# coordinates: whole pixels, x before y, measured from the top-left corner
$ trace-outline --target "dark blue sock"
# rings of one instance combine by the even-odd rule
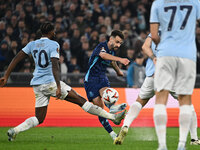
[[[112,132],[113,130],[109,123],[107,119],[102,117],[99,117],[99,120],[100,122],[108,133]]]

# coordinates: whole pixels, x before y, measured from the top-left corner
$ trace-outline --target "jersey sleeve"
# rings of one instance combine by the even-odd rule
[[[99,55],[100,52],[104,52],[107,53],[106,49],[105,48],[102,44],[99,44],[96,48],[94,52],[95,57],[96,56],[100,56]]]
[[[23,49],[22,47],[22,51],[26,53],[27,55],[31,54],[31,49],[33,42],[29,42]]]
[[[197,20],[200,20],[200,0],[198,0],[196,1],[197,5]]]
[[[60,47],[58,43],[56,41],[56,43],[52,45],[50,57],[52,58],[55,57],[53,58],[58,58],[59,60],[59,55]]]
[[[150,23],[159,23],[158,12],[158,1],[154,1],[151,8],[150,19]]]

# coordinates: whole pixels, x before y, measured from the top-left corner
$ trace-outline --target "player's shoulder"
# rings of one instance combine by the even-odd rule
[[[48,39],[48,41],[47,41],[49,46],[52,47],[58,47],[59,48],[60,47],[58,42],[54,41],[55,40]]]
[[[97,47],[101,49],[101,50],[104,49],[106,50],[107,46],[107,42],[102,42],[100,43],[99,43]]]
[[[33,47],[34,46],[36,41],[31,41],[25,46],[28,46]]]
[[[51,44],[55,45],[59,45],[60,44],[56,41],[48,39]]]
[[[105,47],[107,44],[107,42],[101,42],[96,46],[99,47]]]
[[[192,0],[192,1],[195,5],[199,6],[200,2],[200,0]]]
[[[154,5],[158,6],[163,5],[165,0],[155,0],[153,1],[153,5]]]

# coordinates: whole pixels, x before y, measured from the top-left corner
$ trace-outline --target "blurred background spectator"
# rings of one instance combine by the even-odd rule
[[[145,77],[145,67],[143,65],[144,57],[142,53],[141,52],[137,54],[134,62],[132,62],[128,68],[127,75],[127,87],[136,88],[140,88],[142,85],[144,81]]]
[[[30,41],[40,38],[41,35],[37,31],[42,22],[49,21],[55,25],[56,32],[56,36],[55,40],[60,44],[61,50],[60,49],[61,59],[62,73],[68,72],[83,73],[87,70],[87,65],[90,55],[97,44],[106,40],[110,34],[112,30],[116,29],[123,31],[125,38],[124,42],[116,54],[117,56],[126,57],[131,61],[135,60],[134,56],[140,52],[141,50],[137,48],[138,43],[144,41],[149,32],[149,17],[151,5],[153,0],[25,0],[0,0],[0,72],[4,71],[14,56]],[[30,65],[25,61],[20,64],[14,71],[17,72],[32,72],[34,65]],[[197,36],[196,39],[198,53],[197,62],[197,68],[200,68],[200,27],[198,27],[196,31]],[[119,64],[120,68],[127,70],[127,67]],[[198,69],[196,73],[200,73],[200,69]]]

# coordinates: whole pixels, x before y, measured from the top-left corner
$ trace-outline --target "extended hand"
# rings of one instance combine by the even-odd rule
[[[126,58],[122,58],[120,61],[122,64],[127,65],[128,65],[130,61]]]
[[[7,82],[7,78],[3,77],[1,78],[0,79],[0,87],[6,86],[5,85]]]
[[[56,92],[56,96],[57,98],[55,99],[59,99],[61,96],[61,89],[59,88],[57,88]]]

